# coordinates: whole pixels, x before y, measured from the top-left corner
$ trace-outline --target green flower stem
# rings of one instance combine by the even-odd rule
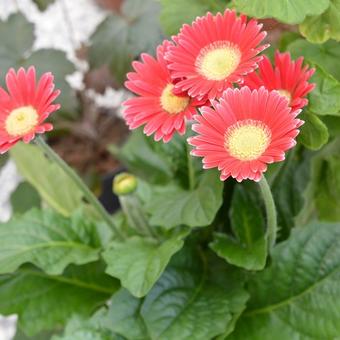
[[[277,215],[274,201],[269,184],[264,176],[263,175],[261,179],[259,182],[260,189],[262,194],[265,206],[267,217],[267,229],[268,241],[269,249],[271,250],[275,244],[276,240],[277,232]]]
[[[106,211],[96,197],[72,168],[68,166],[66,162],[57,155],[51,147],[43,140],[41,136],[38,136],[35,140],[35,144],[40,147],[41,150],[70,177],[82,192],[87,200],[96,210],[106,223],[111,227],[115,234],[119,239],[124,240],[125,238],[122,233],[118,230],[111,217]]]
[[[158,239],[157,235],[150,226],[144,213],[142,210],[140,202],[138,198],[133,193],[125,195],[120,195],[119,198],[120,204],[123,211],[126,216],[129,223],[131,227],[136,229],[136,231],[142,234],[153,237],[153,238]]]
[[[189,184],[189,188],[190,190],[194,190],[195,186],[195,173],[193,165],[193,161],[192,158],[193,158],[190,154],[190,147],[188,143],[186,143],[187,153],[187,162],[188,170]]]

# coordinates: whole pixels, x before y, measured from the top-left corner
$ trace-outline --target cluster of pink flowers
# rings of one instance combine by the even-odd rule
[[[296,117],[307,103],[306,95],[314,88],[314,84],[307,83],[314,71],[303,65],[303,58],[293,61],[288,53],[276,52],[274,67],[267,57],[259,54],[269,45],[261,44],[267,33],[261,30],[263,26],[253,19],[247,21],[247,17],[243,15],[238,17],[234,11],[228,9],[222,14],[213,15],[209,12],[206,16],[197,18],[191,25],[185,24],[178,35],[158,46],[156,58],[146,54],[141,54],[141,61],[132,62],[135,72],[128,73],[126,87],[139,96],[126,100],[124,115],[127,124],[132,130],[143,125],[145,134],[154,136],[154,140],[168,142],[176,132],[182,135],[186,132],[187,121],[194,121],[192,128],[197,134],[187,141],[194,146],[192,154],[203,158],[204,168],[218,168],[221,172],[220,179],[224,180],[231,176],[239,181],[246,179],[260,180],[269,163],[284,160],[285,152],[296,144],[295,139],[303,122]]]

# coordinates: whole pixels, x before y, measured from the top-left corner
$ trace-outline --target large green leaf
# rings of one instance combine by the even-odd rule
[[[150,198],[146,203],[145,208],[150,215],[150,224],[170,228],[183,224],[192,227],[197,227],[206,226],[212,223],[216,214],[222,203],[223,182],[219,178],[217,171],[210,170],[204,172],[201,177],[196,188],[192,190],[186,190],[177,185],[172,183],[168,185],[153,187]]]
[[[125,338],[130,340],[143,340],[150,339],[143,319],[140,314],[140,310],[143,300],[137,298],[130,294],[127,290],[122,288],[118,292],[114,294],[110,302],[109,310],[105,319],[104,324],[110,329],[116,333],[121,335]]]
[[[300,32],[310,41],[316,43],[322,43],[330,39],[340,40],[340,0],[330,0],[330,4],[328,8],[325,12],[320,15],[307,17],[301,25],[300,23]]]
[[[107,273],[121,280],[122,286],[128,289],[134,296],[139,297],[146,295],[161,275],[173,255],[183,247],[183,238],[187,232],[183,232],[161,243],[152,239],[143,238],[138,236],[133,237],[128,239],[124,242],[112,242],[110,247],[102,254],[108,266],[106,270]]]
[[[91,39],[92,44],[89,51],[89,59],[91,67],[99,67],[105,64],[109,65],[112,72],[116,79],[120,82],[124,80],[126,72],[130,69],[131,61],[142,52],[154,52],[154,49],[161,40],[162,36],[159,25],[159,16],[160,6],[156,0],[127,0],[124,1],[119,13],[112,13],[100,24]]]
[[[318,115],[340,115],[340,82],[338,81],[319,66],[316,66],[316,71],[310,81],[316,84],[315,89],[310,93],[309,98],[309,103],[308,110]]]
[[[21,265],[28,262],[32,263],[46,272],[51,275],[61,274],[67,265],[72,263],[77,264],[84,264],[98,259],[101,245],[100,235],[97,231],[98,226],[84,219],[80,213],[75,214],[71,219],[63,217],[49,210],[34,210],[27,212],[24,216],[17,217],[6,223],[0,224],[0,274],[14,272]]]
[[[329,136],[328,129],[327,127],[318,116],[310,112],[306,111],[301,114],[299,118],[305,121],[305,124],[302,126],[298,141],[302,143],[306,147],[312,150],[318,150],[327,143]]]
[[[77,104],[75,93],[68,84],[65,79],[66,76],[75,72],[75,68],[73,64],[67,60],[66,53],[51,49],[39,50],[32,53],[32,48],[34,41],[33,25],[21,14],[14,14],[9,17],[7,21],[0,21],[0,38],[1,42],[0,51],[0,73],[1,79],[0,84],[4,85],[5,79],[4,75],[10,67],[18,68],[21,66],[27,67],[31,65],[35,66],[39,74],[49,71],[54,73],[55,78],[56,88],[62,89],[62,94],[58,99],[62,106],[61,111],[68,115],[74,115]]]
[[[103,320],[106,316],[106,309],[102,308],[97,312],[90,318],[86,318],[76,315],[72,317],[65,327],[64,334],[60,336],[53,336],[50,340],[116,340],[123,339],[118,336],[115,336],[115,334],[103,325]]]
[[[311,0],[307,1],[303,0],[274,0],[276,1],[268,0],[233,0],[237,10],[248,15],[258,18],[268,18],[273,17],[284,23],[294,24],[302,22],[307,15],[317,15],[323,13],[328,8],[330,0]]]
[[[299,339],[311,340],[324,339],[337,339],[340,333],[340,301],[338,297],[340,293],[340,224],[324,224],[315,222],[307,226],[294,230],[289,240],[278,245],[274,250],[272,256],[272,263],[270,267],[253,278],[248,285],[251,296],[248,308],[236,325],[236,330],[228,339],[276,340]]]
[[[294,58],[298,58],[299,56],[303,56],[307,59],[319,65],[338,80],[340,80],[340,69],[338,66],[340,55],[340,44],[335,41],[331,40],[321,45],[319,44],[313,44],[309,42],[304,39],[298,39],[288,45],[288,50],[290,50]],[[306,2],[307,6],[309,4]]]
[[[179,0],[161,0],[162,8],[160,20],[163,28],[166,34],[171,35],[177,34],[182,25],[186,23],[190,23],[198,16],[203,16],[209,11],[214,13],[219,11],[223,12],[226,7],[226,0],[192,0],[186,1],[184,6],[183,1]]]
[[[83,204],[83,194],[69,177],[55,164],[48,160],[40,149],[33,145],[27,145],[23,143],[18,143],[15,147],[11,149],[11,156],[14,160],[17,166],[19,171],[31,185],[35,187],[41,196],[46,202],[50,206],[60,213],[66,216],[70,215]]]
[[[118,287],[117,281],[103,273],[103,267],[98,263],[91,264],[79,267],[69,267],[63,276],[49,276],[42,272],[30,267],[21,268],[16,273],[0,276],[0,313],[4,315],[19,314],[19,327],[25,331],[28,335],[33,335],[43,330],[56,328],[62,326],[72,314],[79,314],[85,316],[89,316],[99,305],[103,304]]]
[[[238,184],[234,190],[231,206],[231,226],[235,237],[231,237],[225,234],[219,233],[215,233],[213,242],[209,246],[221,257],[225,259],[230,263],[251,270],[259,270],[264,268],[266,262],[267,252],[267,240],[264,228],[265,222],[258,202],[260,195],[255,189],[253,184]]]
[[[170,265],[145,299],[141,308],[141,313],[148,330],[151,339],[174,340],[188,339],[193,340],[202,340],[211,339],[223,333],[231,332],[235,320],[234,316],[239,314],[244,308],[245,303],[248,297],[246,292],[242,288],[242,281],[238,275],[233,275],[226,265],[217,268],[207,262],[204,254],[194,253],[188,256],[185,250],[175,257]]]
[[[317,154],[313,157],[311,165],[311,174],[309,183],[304,192],[305,203],[298,217],[299,223],[305,223],[316,217],[320,220],[327,221],[340,221],[340,207],[338,203],[340,199],[340,139],[338,138],[324,148]]]

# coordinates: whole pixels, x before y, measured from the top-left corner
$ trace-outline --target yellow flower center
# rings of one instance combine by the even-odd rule
[[[279,94],[287,99],[289,104],[290,104],[292,97],[291,98],[291,93],[289,91],[282,89],[280,89],[276,91],[279,93]]]
[[[7,118],[5,122],[5,129],[9,135],[15,137],[22,136],[30,132],[38,123],[38,119],[39,117],[37,111],[33,107],[29,106],[24,106],[18,108],[11,111]]]
[[[172,93],[174,86],[173,84],[167,84],[163,91],[162,92],[160,99],[161,104],[162,108],[170,114],[176,114],[181,112],[185,110],[189,103],[189,97],[185,96],[178,96]]]
[[[271,132],[267,126],[260,121],[248,119],[236,123],[229,127],[225,133],[225,147],[228,152],[235,158],[244,161],[248,161],[256,159],[261,156],[268,146],[271,140]]]
[[[223,80],[236,70],[240,62],[241,58],[241,52],[237,46],[227,41],[217,41],[203,48],[200,52],[196,60],[195,64],[198,71],[204,77],[209,80]]]

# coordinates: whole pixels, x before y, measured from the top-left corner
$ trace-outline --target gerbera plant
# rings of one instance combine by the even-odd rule
[[[340,75],[337,69],[340,46],[333,40],[321,45],[309,43],[297,30],[313,42],[339,38],[334,22],[336,5],[328,1],[294,2],[278,0],[266,5],[260,0],[213,1],[185,2],[161,0],[163,33],[151,25],[158,10],[159,1],[144,0],[136,8],[136,0],[125,0],[119,12],[104,21],[93,36],[89,49],[90,67],[109,61],[111,70],[116,70],[128,61],[131,66],[123,82],[132,95],[122,105],[123,118],[132,132],[123,146],[110,146],[114,154],[124,165],[124,171],[114,175],[106,190],[111,192],[110,200],[119,205],[113,214],[106,211],[95,195],[73,169],[49,146],[47,133],[52,129],[50,115],[60,108],[55,102],[60,93],[50,72],[37,77],[34,67],[5,70],[0,93],[0,152],[10,155],[26,183],[19,187],[13,200],[14,218],[0,225],[0,314],[17,314],[19,329],[34,339],[48,332],[54,340],[85,339],[205,340],[214,339],[243,340],[338,339],[340,332],[340,278],[340,187],[339,183],[340,159]],[[30,198],[16,210],[18,198]],[[41,200],[32,207],[31,198],[37,197]],[[114,84],[118,84],[120,77],[114,72]],[[151,41],[162,36],[153,47]]]

